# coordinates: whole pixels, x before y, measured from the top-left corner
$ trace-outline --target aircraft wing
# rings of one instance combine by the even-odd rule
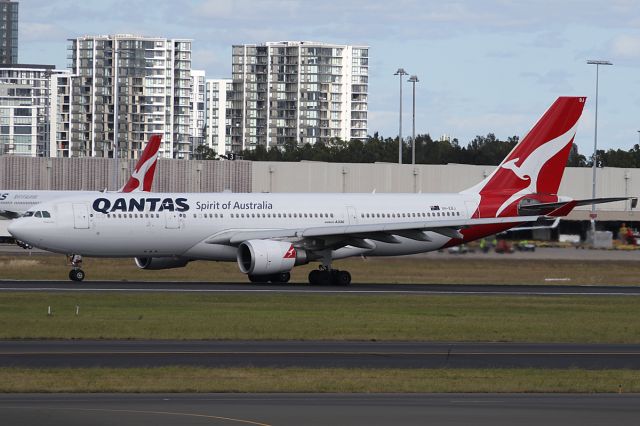
[[[236,246],[245,241],[255,239],[312,240],[325,240],[324,245],[335,247],[347,245],[352,245],[364,248],[373,248],[364,240],[368,239],[391,243],[399,243],[398,236],[420,241],[430,241],[429,235],[424,232],[431,231],[452,238],[464,238],[459,230],[472,226],[494,224],[521,223],[534,222],[539,216],[519,216],[517,217],[505,217],[478,219],[458,219],[431,221],[422,221],[399,223],[339,225],[303,228],[239,230],[226,230],[211,236],[204,242],[208,244],[220,244]]]

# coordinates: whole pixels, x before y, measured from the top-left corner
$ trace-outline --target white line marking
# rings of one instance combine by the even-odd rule
[[[422,291],[412,290],[323,290],[269,289],[173,289],[169,288],[165,289],[145,288],[91,288],[87,287],[77,288],[60,288],[34,287],[30,288],[12,287],[1,287],[0,291],[39,292],[39,291],[64,292],[153,292],[160,293],[164,292],[171,293],[290,293],[313,294],[403,294],[460,295],[503,295],[526,296],[633,296],[640,296],[640,292],[636,293],[608,292],[578,292],[510,291],[454,291],[426,290]]]

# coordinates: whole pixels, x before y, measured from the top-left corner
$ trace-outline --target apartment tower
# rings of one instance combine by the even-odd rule
[[[227,106],[233,86],[232,79],[206,79],[206,120],[205,143],[208,147],[216,151],[217,155],[225,155],[232,152],[231,145],[231,137],[227,136],[228,122],[230,126],[230,119],[227,118]]]
[[[72,156],[138,158],[151,134],[162,133],[163,139],[159,156],[167,158],[190,158],[192,150],[192,102],[193,82],[191,72],[191,39],[168,39],[125,34],[98,36],[84,36],[69,40],[68,51],[69,66],[74,75],[71,124]]]
[[[69,95],[70,73],[64,70],[55,70],[53,65],[13,64],[0,66],[0,155],[34,156],[47,157],[68,156],[69,140]]]
[[[367,136],[368,74],[368,47],[332,44],[303,41],[285,41],[256,44],[234,45],[232,49],[232,71],[233,89],[228,103],[229,133],[232,151],[250,149],[258,145],[282,147],[286,144],[325,143],[338,138],[344,140],[358,139],[363,141]]]
[[[17,1],[0,0],[0,65],[18,64],[18,11],[19,5]]]

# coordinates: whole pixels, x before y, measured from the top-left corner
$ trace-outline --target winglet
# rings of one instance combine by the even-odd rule
[[[153,134],[150,138],[127,183],[118,191],[123,193],[142,191],[150,193],[153,181],[159,149],[162,138],[162,134]]]

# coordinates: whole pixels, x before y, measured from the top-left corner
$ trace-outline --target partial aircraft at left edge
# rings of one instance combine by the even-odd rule
[[[0,189],[0,239],[12,237],[7,230],[8,225],[11,221],[2,219],[14,219],[20,217],[29,209],[37,204],[71,196],[88,194],[89,195],[96,194],[98,191],[58,190],[6,190]],[[118,191],[123,193],[136,192],[150,192],[152,186],[162,135],[156,134],[151,136],[127,183]]]

